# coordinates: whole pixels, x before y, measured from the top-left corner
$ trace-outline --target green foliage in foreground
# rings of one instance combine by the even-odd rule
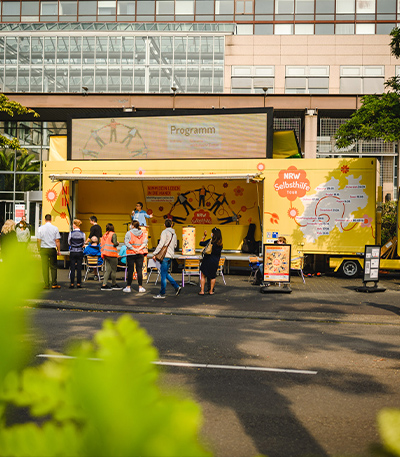
[[[38,295],[41,282],[39,263],[28,257],[18,246],[12,257],[4,259],[0,266],[0,456],[15,457],[125,457],[165,457],[212,456],[198,440],[202,417],[198,406],[192,401],[176,395],[163,393],[158,386],[158,368],[152,363],[159,357],[147,333],[126,314],[116,322],[105,320],[102,330],[97,333],[92,341],[84,341],[70,348],[66,353],[72,358],[60,358],[48,359],[39,366],[25,367],[32,355],[29,343],[25,340],[27,312],[23,308],[24,300]],[[374,455],[381,457],[400,457],[400,410],[385,409],[378,415],[378,423],[382,444],[373,448]],[[25,423],[13,425],[7,423],[6,406],[11,404],[23,409],[28,408],[30,415]]]
[[[158,385],[158,368],[153,363],[158,356],[149,336],[138,324],[127,315],[123,315],[116,323],[106,320],[101,331],[96,334],[93,340],[80,343],[69,349],[66,353],[73,358],[61,358],[48,359],[41,365],[20,370],[28,354],[28,344],[20,341],[25,329],[21,305],[26,298],[37,295],[39,265],[31,260],[24,262],[21,272],[21,256],[1,262],[0,269],[2,303],[0,307],[0,386],[1,392],[0,455],[9,457],[48,456],[152,456],[211,456],[199,441],[198,435],[202,419],[200,409],[193,401],[162,392]],[[29,410],[30,418],[26,424],[6,425],[5,405],[10,403]]]

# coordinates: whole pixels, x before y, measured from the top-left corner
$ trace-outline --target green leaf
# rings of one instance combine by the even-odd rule
[[[378,425],[380,434],[384,448],[395,456],[400,456],[400,410],[396,409],[384,409],[379,412],[378,417]]]

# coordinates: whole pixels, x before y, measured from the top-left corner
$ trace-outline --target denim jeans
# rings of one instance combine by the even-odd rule
[[[161,270],[161,288],[160,295],[165,295],[166,290],[167,280],[171,283],[175,290],[178,289],[179,285],[177,283],[173,278],[168,272],[171,262],[171,258],[164,258],[162,262],[161,263],[160,272]]]

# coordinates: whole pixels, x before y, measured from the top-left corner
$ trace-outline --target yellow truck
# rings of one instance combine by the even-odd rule
[[[250,224],[256,224],[255,239],[264,243],[273,243],[282,235],[292,247],[292,257],[311,260],[314,269],[320,269],[320,259],[330,260],[331,266],[351,277],[360,271],[365,245],[377,244],[376,223],[376,160],[372,158],[315,159],[285,158],[294,151],[284,151],[272,129],[272,110],[245,112],[240,111],[221,115],[208,114],[131,118],[72,119],[69,137],[51,137],[49,159],[43,166],[43,215],[49,213],[65,238],[71,227],[71,219],[77,217],[83,221],[82,230],[88,234],[90,228],[89,217],[95,214],[101,227],[113,222],[119,241],[123,241],[136,202],[142,202],[150,218],[148,222],[150,249],[156,246],[166,218],[172,219],[180,242],[183,228],[190,225],[196,227],[196,248],[205,231],[217,226],[221,228],[225,253],[239,254]],[[384,261],[381,267],[389,268]],[[243,254],[243,261],[249,261]]]

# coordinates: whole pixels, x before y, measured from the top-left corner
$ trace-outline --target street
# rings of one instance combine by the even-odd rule
[[[398,323],[341,322],[336,323],[303,319],[297,320],[215,317],[195,315],[177,315],[162,312],[133,315],[153,338],[162,362],[172,363],[212,364],[216,367],[186,367],[170,365],[161,366],[163,384],[188,393],[201,405],[205,420],[202,434],[217,457],[244,457],[264,454],[270,457],[365,455],[369,445],[378,439],[375,420],[377,412],[384,407],[400,407],[400,359]],[[105,318],[117,319],[121,313],[112,313],[33,308],[28,311],[33,321],[30,338],[38,343],[36,354],[42,354],[48,349],[62,352],[67,342],[75,339],[90,338],[101,326]],[[259,372],[257,368],[273,369]]]

